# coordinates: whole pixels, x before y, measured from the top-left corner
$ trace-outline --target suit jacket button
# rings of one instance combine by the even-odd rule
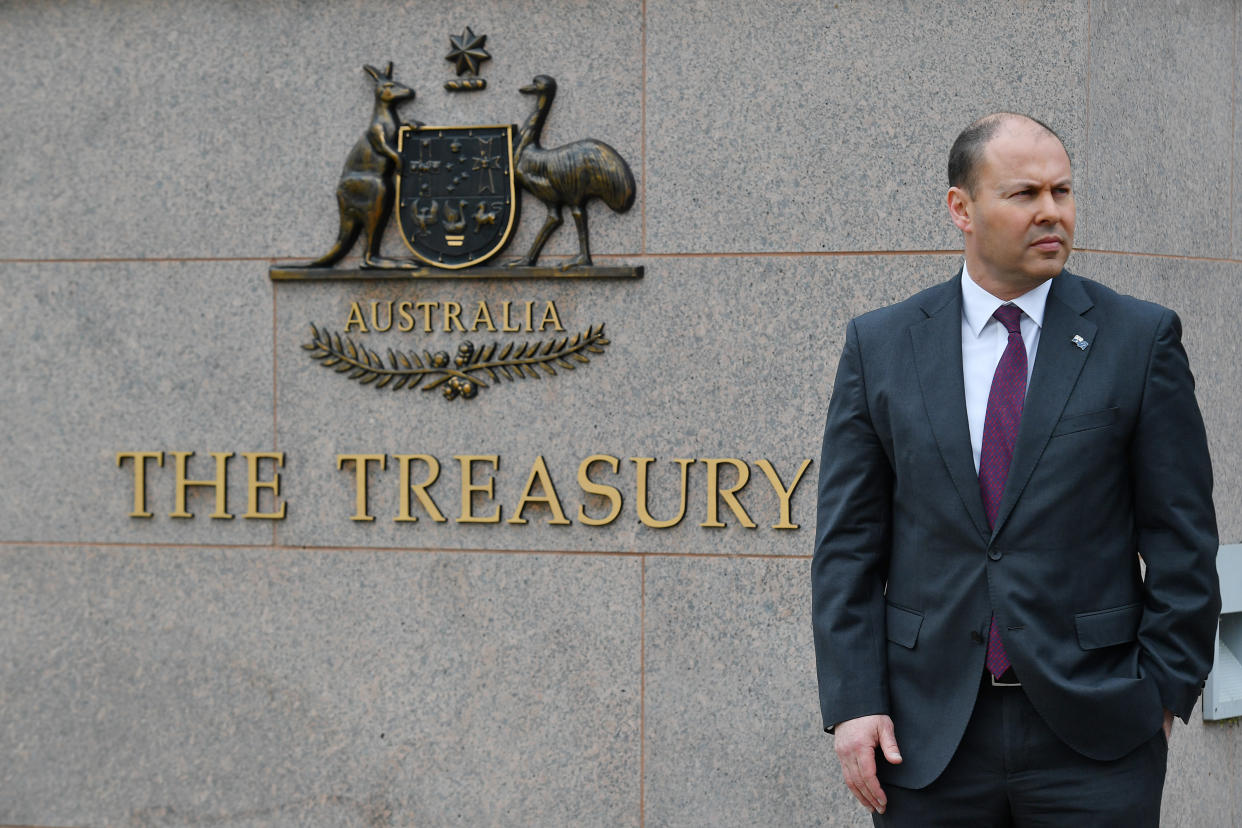
[[[988,550],[988,556],[991,560],[996,561],[1000,560],[1002,558],[1003,554],[999,548],[993,548]]]
[[[970,634],[971,640],[976,644],[982,644],[984,641],[984,639],[980,632],[976,630],[972,630]]]

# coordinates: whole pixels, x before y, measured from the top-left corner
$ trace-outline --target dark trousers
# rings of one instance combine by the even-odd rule
[[[1158,826],[1168,747],[1162,730],[1125,757],[1105,762],[1085,758],[1062,743],[1045,724],[1020,687],[996,688],[985,678],[963,740],[945,771],[928,787],[916,790],[884,784],[888,802],[885,815],[873,815],[874,825],[904,828],[939,826],[997,828],[1004,826],[1066,828],[1085,825],[1093,828]]]

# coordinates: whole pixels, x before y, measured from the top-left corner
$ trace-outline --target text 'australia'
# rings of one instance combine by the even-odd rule
[[[554,300],[505,301],[491,304],[482,299],[475,304],[453,301],[391,300],[351,301],[344,332],[386,332],[394,329],[401,332],[421,331],[425,333],[439,332],[522,332],[565,331]]]

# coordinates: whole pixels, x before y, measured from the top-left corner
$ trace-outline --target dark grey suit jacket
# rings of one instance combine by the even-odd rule
[[[851,321],[829,406],[820,472],[816,543],[812,565],[813,621],[822,714],[826,728],[864,714],[891,714],[905,763],[892,767],[879,760],[881,781],[918,789],[936,779],[952,756],[970,717],[982,676],[989,619],[995,611],[1010,659],[1032,704],[1064,742],[1089,758],[1114,760],[1150,738],[1161,725],[1163,707],[1187,720],[1210,667],[1220,597],[1214,561],[1218,545],[1206,438],[1176,314],[1064,271],[1053,280],[1011,467],[994,529],[988,530],[973,462],[965,407],[961,347],[961,290],[958,278]]]

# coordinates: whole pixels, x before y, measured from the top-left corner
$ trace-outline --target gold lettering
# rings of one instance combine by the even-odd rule
[[[444,313],[443,330],[446,332],[452,332],[452,323],[456,325],[457,329],[464,332],[466,329],[460,321],[461,305],[453,301],[446,301],[444,304]]]
[[[744,462],[735,458],[703,459],[707,467],[707,520],[699,525],[703,527],[723,527],[727,525],[718,520],[718,510],[720,497],[724,500],[742,525],[747,528],[757,528],[734,494],[747,484],[750,475],[749,466]],[[737,470],[737,481],[732,487],[722,489],[719,485],[719,465],[728,463]]]
[[[790,522],[791,500],[794,491],[811,463],[811,459],[805,459],[799,468],[792,483],[786,491],[772,464],[767,459],[760,459],[755,463],[764,473],[777,494],[780,504],[780,521],[772,526],[773,529],[798,529],[800,525]]]
[[[129,513],[129,517],[149,518],[153,517],[153,513],[146,510],[146,461],[154,459],[161,468],[164,463],[164,452],[151,452],[135,451],[133,452],[118,452],[116,456],[116,466],[121,468],[123,459],[129,459],[133,461],[134,481],[134,491],[133,510]]]
[[[486,484],[474,484],[472,477],[472,462],[481,462],[490,463],[493,469],[498,469],[499,455],[455,455],[454,459],[458,460],[461,468],[461,513],[457,523],[499,523],[501,518],[501,506],[497,504],[495,511],[489,515],[478,516],[473,513],[473,493],[484,492],[490,500],[493,496],[494,477],[488,477]]]
[[[562,507],[547,469],[544,457],[540,454],[532,466],[531,471],[513,517],[508,520],[508,524],[526,524],[527,522],[522,516],[523,511],[528,503],[537,502],[547,503],[553,517],[548,521],[549,525],[568,525],[572,523],[565,517]],[[545,495],[537,496],[531,493],[537,478]]]
[[[481,300],[477,309],[474,320],[471,327],[471,331],[477,331],[481,322],[485,322],[487,330],[492,332],[496,332],[486,301]]]
[[[564,331],[559,318],[554,301],[547,301],[545,308],[539,327],[540,332],[550,325],[554,325],[554,330],[558,331]]]
[[[510,310],[511,302],[507,300],[502,303],[503,315],[503,324],[501,330],[504,332],[516,332],[520,330],[520,326],[516,326],[510,327]]]
[[[195,454],[191,451],[185,452],[169,451],[175,458],[175,506],[170,518],[191,518],[195,516],[186,510],[186,491],[189,486],[215,487],[215,509],[209,516],[214,519],[232,519],[233,515],[227,513],[226,504],[227,481],[226,476],[226,461],[233,456],[233,452],[208,452],[215,459],[216,475],[213,480],[187,480],[187,459]]]
[[[673,462],[681,466],[680,505],[677,514],[672,518],[663,521],[654,519],[648,510],[647,500],[648,478],[648,467],[656,458],[647,458],[631,457],[631,461],[637,464],[636,476],[637,488],[636,504],[640,520],[644,525],[654,528],[670,528],[677,525],[684,517],[687,504],[688,476],[688,467],[696,460],[674,458]]]
[[[606,496],[611,504],[611,509],[605,517],[598,519],[589,517],[586,513],[584,504],[579,504],[578,521],[586,525],[603,526],[613,522],[620,514],[622,507],[622,495],[618,489],[609,485],[597,483],[589,479],[589,469],[593,463],[604,462],[611,466],[614,473],[619,471],[619,458],[608,455],[597,454],[584,459],[578,468],[578,482],[581,489],[588,494]]]
[[[372,462],[378,462],[381,470],[386,469],[386,454],[337,454],[337,469],[342,469],[345,462],[352,461],[355,466],[356,492],[355,503],[355,513],[351,516],[351,520],[358,521],[372,521],[376,519],[368,513],[367,463]]]
[[[399,461],[400,481],[400,501],[399,514],[393,522],[416,522],[418,518],[410,514],[410,493],[413,492],[428,515],[434,522],[447,522],[446,518],[440,511],[426,490],[430,486],[436,481],[440,472],[440,464],[434,456],[420,454],[398,454],[393,456]],[[428,466],[428,477],[420,484],[411,484],[410,464],[411,460],[419,460]]]
[[[378,317],[378,308],[381,303],[377,299],[371,302],[371,313],[372,327],[375,332],[386,332],[392,328],[393,322],[393,310],[394,300],[388,300],[387,305],[388,316],[387,325],[381,328]]]
[[[248,499],[247,512],[241,516],[245,519],[286,519],[286,503],[279,502],[280,473],[275,471],[271,480],[263,481],[259,479],[259,460],[273,460],[278,468],[283,466],[285,458],[284,452],[241,452],[242,456],[246,458],[248,467]],[[262,487],[272,490],[274,504],[279,504],[279,512],[258,512],[259,491]]]
[[[525,302],[525,325],[524,329],[527,333],[533,331],[532,318],[532,310],[534,302],[532,299]]]
[[[421,309],[423,313],[424,328],[424,332],[430,333],[432,330],[431,311],[439,307],[439,302],[418,302],[414,304],[416,309]]]
[[[357,302],[351,302],[349,316],[344,329],[347,334],[350,331],[352,326],[356,325],[359,331],[364,333],[368,331],[365,325],[362,312]]]
[[[413,318],[410,313],[413,305],[408,301],[402,301],[396,306],[402,321],[398,324],[398,330],[402,332],[408,332],[412,330],[415,323]]]

